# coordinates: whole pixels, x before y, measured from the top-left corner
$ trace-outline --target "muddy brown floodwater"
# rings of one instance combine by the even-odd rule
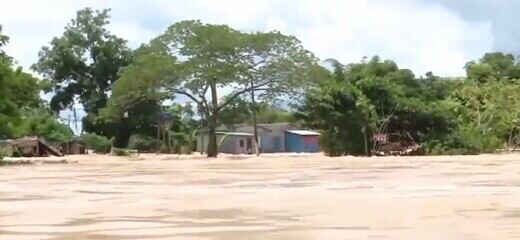
[[[95,155],[66,157],[75,164],[41,164],[0,167],[0,239],[49,239],[53,240],[72,239],[275,239],[286,240],[309,239],[362,239],[435,240],[520,239],[520,155],[453,156],[449,157],[326,158],[319,154],[305,155],[225,156],[209,160],[197,156],[181,157],[169,155],[144,155],[128,158]]]

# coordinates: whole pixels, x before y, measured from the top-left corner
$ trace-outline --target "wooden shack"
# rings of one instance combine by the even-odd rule
[[[64,155],[73,155],[86,154],[86,149],[84,145],[79,140],[75,139],[71,140],[71,141],[61,144],[61,153]]]
[[[63,156],[63,154],[55,148],[49,144],[43,139],[36,137],[26,137],[19,139],[15,140],[10,144],[12,149],[13,155],[17,155],[25,157],[34,157],[54,155],[55,156]]]

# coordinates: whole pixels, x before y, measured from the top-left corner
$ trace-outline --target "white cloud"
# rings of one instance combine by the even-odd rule
[[[376,55],[394,60],[401,66],[410,68],[419,75],[431,70],[441,75],[463,75],[463,66],[467,61],[481,56],[483,52],[490,51],[493,46],[493,38],[490,24],[466,22],[453,13],[434,5],[407,1],[356,2],[346,1],[337,2],[333,4],[321,4],[314,1],[302,2],[301,11],[314,21],[307,26],[294,29],[294,34],[300,37],[305,45],[322,57],[332,57],[346,63],[359,60],[364,56]]]
[[[378,55],[385,59],[391,59],[397,62],[400,66],[410,68],[419,75],[430,70],[442,75],[463,75],[462,68],[466,62],[481,56],[484,52],[492,50],[494,42],[491,23],[485,22],[472,22],[464,20],[454,13],[438,5],[415,1],[354,1],[328,0],[276,1],[272,0],[258,1],[220,0],[168,1],[164,0],[152,1],[137,0],[127,1],[41,1],[21,0],[4,5],[0,10],[0,23],[4,25],[5,31],[12,39],[6,50],[18,60],[21,65],[27,67],[36,61],[38,50],[55,36],[59,35],[78,9],[88,6],[95,8],[113,8],[111,30],[129,41],[130,46],[135,47],[165,30],[168,25],[183,19],[200,19],[206,22],[229,24],[233,27],[247,31],[276,29],[296,36],[301,39],[305,46],[321,58],[336,58],[345,63],[359,60],[364,56]]]

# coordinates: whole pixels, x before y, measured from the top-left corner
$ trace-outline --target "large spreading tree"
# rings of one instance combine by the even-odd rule
[[[173,95],[184,95],[197,104],[208,124],[209,137],[208,156],[213,157],[217,156],[217,148],[216,129],[219,122],[219,113],[240,96],[254,92],[259,92],[261,97],[273,97],[289,93],[304,86],[312,75],[306,74],[315,64],[316,60],[310,52],[304,49],[296,38],[284,35],[278,32],[260,33],[244,33],[223,25],[204,24],[199,21],[182,21],[169,27],[165,33],[152,40],[147,46],[150,55],[165,57],[165,53],[177,62],[172,67],[175,71],[174,78],[165,78],[165,71],[157,71],[155,76],[148,76],[149,79],[163,79],[159,89]],[[219,98],[218,91],[224,88],[233,90],[228,98]]]

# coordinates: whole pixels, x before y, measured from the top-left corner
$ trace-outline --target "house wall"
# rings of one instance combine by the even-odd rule
[[[288,132],[286,132],[285,135],[285,147],[286,152],[302,152],[302,142],[300,136],[296,134]]]
[[[259,146],[261,152],[266,153],[285,152],[286,147],[285,144],[285,131],[288,130],[295,128],[287,123],[276,123],[274,124],[258,124]],[[254,130],[253,126],[242,126],[235,129],[239,132],[244,132],[253,134]]]
[[[288,132],[286,132],[286,151],[289,152],[319,152],[319,136],[317,135],[299,135],[294,133]]]
[[[253,141],[253,137],[249,136],[241,136],[227,135],[217,134],[217,144],[221,142],[218,152],[222,153],[239,154],[247,154],[252,153],[253,149],[252,147],[248,149],[247,146],[247,139],[250,139],[250,141]],[[207,152],[208,141],[208,137],[207,133],[204,137],[204,141],[202,141],[202,136],[199,135],[197,139],[197,151],[200,152],[202,148],[202,143],[204,143],[204,152]],[[244,140],[244,147],[240,149],[240,140]],[[225,137],[224,141],[221,139]]]
[[[198,134],[200,135],[197,136],[197,150],[199,153],[202,149],[203,152],[207,152],[208,143],[209,141],[209,137],[207,133],[203,135]],[[217,144],[223,136],[219,134],[217,134]]]
[[[81,154],[85,154],[85,147],[81,144],[74,142],[69,142],[61,145],[61,152],[62,154],[71,155]]]
[[[227,136],[220,145],[219,148],[219,152],[224,153],[238,154],[238,150],[237,146],[238,138],[233,136]],[[223,135],[222,137],[218,139],[222,139]],[[220,140],[216,143],[218,144]]]
[[[303,152],[319,152],[319,136],[315,135],[311,135],[313,136],[301,136],[303,140]]]

